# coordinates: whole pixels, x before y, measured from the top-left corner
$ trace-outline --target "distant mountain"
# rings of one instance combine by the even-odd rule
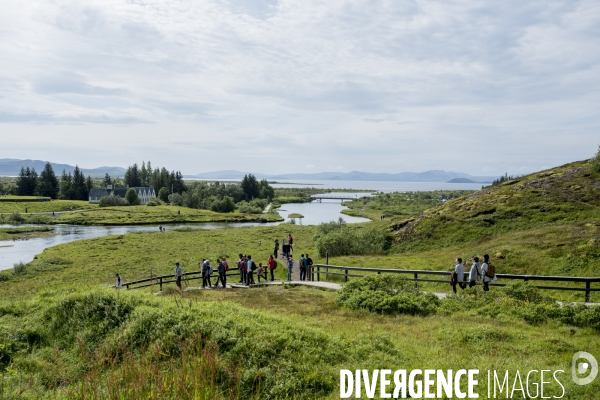
[[[467,178],[456,178],[451,180],[450,180],[446,183],[490,183],[488,182],[477,182]]]
[[[458,179],[465,179],[470,182],[474,183],[491,182],[497,177],[480,176],[472,176],[468,174],[439,170],[431,170],[419,173],[411,172],[404,172],[395,174],[385,173],[371,173],[356,171],[352,171],[347,173],[335,172],[325,172],[308,174],[304,173],[280,174],[276,175],[258,174],[254,174],[258,179],[279,180],[328,180],[351,181],[386,181],[409,182],[446,182]],[[187,178],[204,179],[241,179],[247,173],[235,170],[206,172],[191,176],[186,176]]]
[[[6,159],[0,159],[0,176],[18,176],[22,167],[34,168],[38,173],[42,171],[48,161],[34,160]],[[89,175],[93,177],[102,177],[107,173],[113,177],[123,177],[125,173],[126,169],[119,167],[110,167],[106,166],[97,168],[89,169],[81,168],[81,169],[85,176]],[[75,166],[50,162],[56,175],[59,176],[64,171],[73,173]]]

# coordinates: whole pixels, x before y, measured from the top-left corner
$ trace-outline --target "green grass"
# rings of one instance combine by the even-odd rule
[[[21,196],[11,195],[7,195],[5,196],[0,196],[0,205],[5,202],[43,202],[50,201],[50,198],[46,197],[34,196]]]
[[[304,216],[302,214],[298,213],[292,213],[288,215],[288,218],[304,218]]]
[[[12,213],[14,212],[25,213],[25,209],[27,208],[28,213],[45,213],[69,211],[70,209],[77,210],[93,209],[97,208],[97,204],[91,204],[87,201],[67,200],[51,200],[53,201],[33,202],[27,202],[25,203],[12,201],[0,202],[0,213]]]
[[[31,238],[51,235],[54,229],[50,227],[16,227],[14,228],[0,228],[0,241],[5,240],[9,240]]]

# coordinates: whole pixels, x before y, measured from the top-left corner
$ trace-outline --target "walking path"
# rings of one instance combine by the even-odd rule
[[[269,212],[272,206],[272,203],[269,203],[263,212],[263,214],[265,214]]]

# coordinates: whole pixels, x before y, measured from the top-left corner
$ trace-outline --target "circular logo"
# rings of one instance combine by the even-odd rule
[[[580,385],[586,385],[590,383],[595,379],[598,374],[598,363],[596,359],[590,354],[586,352],[578,352],[574,354],[572,361],[572,377],[575,384]],[[587,377],[580,377],[580,376],[588,374]]]

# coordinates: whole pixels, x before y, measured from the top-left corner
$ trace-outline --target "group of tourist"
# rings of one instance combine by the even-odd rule
[[[472,287],[476,285],[476,281],[482,280],[484,291],[489,291],[489,283],[494,281],[497,279],[494,267],[491,262],[488,254],[483,254],[483,262],[480,266],[479,260],[480,261],[479,257],[473,256],[471,259],[472,264],[468,276],[465,273],[462,257],[455,260],[456,264],[450,278],[450,284],[453,288],[454,293],[457,293],[457,286],[464,290],[467,286]]]

